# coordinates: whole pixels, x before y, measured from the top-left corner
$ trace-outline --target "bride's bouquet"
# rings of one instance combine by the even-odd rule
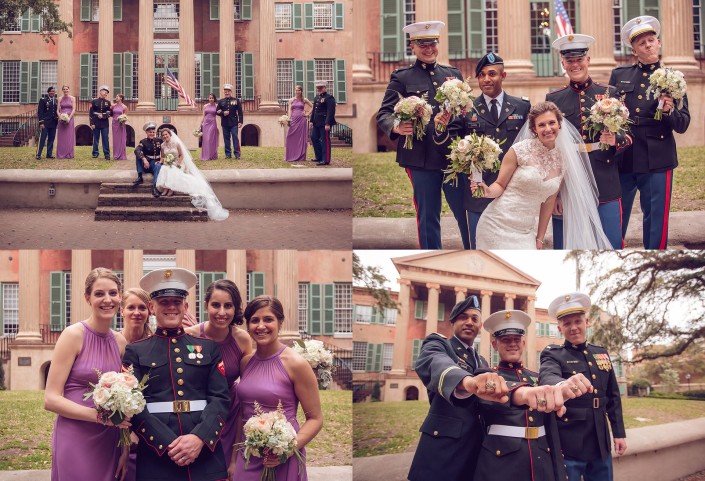
[[[59,115],[59,120],[65,124],[68,124],[70,120],[69,114],[63,113]]]
[[[289,115],[285,114],[278,118],[278,121],[281,127],[283,127],[290,126],[290,119]]]
[[[169,167],[173,167],[180,168],[180,165],[177,164],[177,157],[172,153],[167,153],[164,157],[164,165],[168,166]]]
[[[202,131],[200,128],[192,131],[192,134],[195,136],[193,137],[197,137],[197,138],[202,136]]]
[[[120,114],[117,119],[120,123],[124,125],[124,124],[128,123],[129,119],[127,115],[125,114]]]
[[[662,67],[654,71],[651,75],[649,81],[650,84],[646,91],[647,99],[651,94],[655,100],[662,95],[668,95],[672,97],[678,109],[682,108],[683,103],[683,99],[686,93],[687,87],[684,77],[684,74],[680,71],[666,67]],[[658,120],[662,120],[663,106],[663,100],[659,100],[658,106],[654,118]]]
[[[475,98],[471,95],[472,87],[465,81],[456,78],[452,78],[444,82],[437,90],[434,98],[439,104],[441,113],[449,112],[452,116],[451,118],[458,116],[465,115],[469,105],[472,109]],[[441,124],[437,124],[435,129],[439,132],[445,131],[446,127]]]
[[[293,426],[287,420],[280,400],[276,411],[263,412],[260,404],[255,400],[254,405],[254,415],[245,423],[244,428],[245,441],[234,445],[238,448],[244,448],[243,455],[246,461],[247,468],[251,456],[261,458],[274,456],[278,458],[280,463],[285,463],[290,456],[295,455],[301,468],[304,462],[302,454],[297,448],[296,438],[297,434]],[[276,481],[276,475],[275,468],[264,467],[259,481]]]
[[[590,109],[590,114],[584,122],[586,126],[591,132],[590,137],[594,140],[595,136],[604,131],[608,131],[614,134],[620,134],[628,131],[629,117],[629,112],[627,108],[619,99],[606,97],[596,102]],[[608,150],[611,145],[600,143],[600,150]]]
[[[304,357],[304,358],[310,365],[316,374],[318,382],[319,389],[325,389],[332,382],[333,362],[333,357],[330,351],[325,348],[323,342],[318,340],[308,339],[310,340],[298,340],[293,344],[293,349]]]
[[[104,424],[109,420],[115,425],[119,425],[124,419],[138,414],[144,410],[146,403],[142,392],[145,388],[150,376],[146,373],[139,383],[134,375],[133,367],[131,366],[119,373],[114,371],[102,373],[96,370],[99,377],[98,384],[89,383],[92,389],[85,394],[82,399],[86,400],[92,397],[100,418]],[[121,428],[118,446],[130,446],[130,441],[129,429]]]
[[[486,135],[478,136],[475,132],[462,138],[458,137],[450,144],[451,153],[447,156],[450,160],[449,168],[444,170],[445,175],[444,182],[453,181],[457,187],[457,176],[461,173],[473,175],[473,179],[478,183],[482,181],[482,173],[485,169],[496,173],[501,166],[499,158],[502,152],[500,146],[504,141],[498,142]],[[479,198],[484,196],[484,189],[478,186],[477,190],[473,193],[473,197]]]
[[[397,127],[403,122],[412,121],[415,135],[418,140],[422,140],[425,134],[425,129],[431,120],[432,112],[432,107],[426,100],[425,94],[423,97],[412,96],[400,99],[394,107],[394,126]],[[409,150],[413,149],[413,135],[406,135],[405,138],[404,148]]]

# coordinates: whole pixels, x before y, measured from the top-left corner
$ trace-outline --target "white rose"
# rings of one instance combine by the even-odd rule
[[[109,397],[109,393],[107,389],[100,387],[99,387],[94,391],[93,396],[95,404],[99,406],[103,405],[107,401]]]
[[[462,139],[457,142],[456,149],[458,153],[460,153],[465,154],[469,152],[471,148],[471,143],[464,139]]]

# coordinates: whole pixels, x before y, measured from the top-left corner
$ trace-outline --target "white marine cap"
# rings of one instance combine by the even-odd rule
[[[103,85],[99,87],[99,90],[104,90],[108,92],[109,93],[110,91],[108,86],[107,85]]]
[[[409,41],[420,43],[438,43],[438,38],[439,40],[441,30],[445,27],[445,23],[438,21],[426,21],[424,22],[418,22],[408,25],[403,28],[404,33],[409,34]]]
[[[188,290],[196,285],[197,279],[196,275],[192,272],[186,269],[180,268],[171,268],[154,270],[143,277],[140,281],[140,287],[149,293],[152,299],[160,297],[177,297],[186,298],[188,295]]]
[[[152,129],[156,129],[157,127],[156,123],[152,121],[148,121],[150,122],[145,123],[143,127],[143,129],[145,132]]]
[[[226,90],[233,90],[233,88],[232,84],[227,83],[223,85],[223,89]]]
[[[558,319],[569,314],[580,313],[587,314],[591,307],[591,303],[590,299],[587,295],[577,292],[560,296],[553,300],[549,306],[548,311],[550,317]]]
[[[632,41],[638,36],[644,33],[650,32],[658,36],[660,35],[661,26],[659,21],[655,17],[649,16],[640,16],[628,21],[621,29],[621,39],[624,45],[631,47],[632,45]]]
[[[531,322],[530,316],[524,312],[519,310],[504,310],[493,313],[483,323],[483,328],[495,337],[500,337],[506,335],[525,335]]]
[[[315,87],[317,87],[322,86],[327,87],[328,85],[327,81],[323,80],[319,80],[314,83]]]
[[[591,45],[595,42],[595,38],[591,36],[582,34],[571,34],[555,39],[552,44],[552,47],[560,52],[562,57],[567,58],[581,57],[587,55],[587,52]]]

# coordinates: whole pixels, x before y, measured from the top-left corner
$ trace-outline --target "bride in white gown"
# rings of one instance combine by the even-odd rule
[[[158,175],[156,185],[157,189],[165,195],[173,195],[173,192],[180,192],[189,194],[193,205],[198,208],[207,210],[209,219],[214,220],[224,220],[228,218],[229,212],[223,208],[213,191],[209,183],[194,163],[191,154],[177,135],[169,129],[163,129],[161,133],[163,141],[161,147],[161,160],[162,166]],[[167,154],[172,154],[175,160],[171,166],[165,161]]]
[[[560,110],[551,102],[541,102],[531,108],[527,121],[516,140],[503,159],[497,180],[490,187],[482,183],[486,197],[494,199],[481,215],[477,228],[477,249],[541,249],[548,224],[559,190],[563,206],[565,249],[610,249],[611,245],[603,232],[597,209],[597,190],[587,154],[580,152],[581,138],[577,130],[568,122],[564,122]],[[471,181],[471,191],[476,191],[478,184]]]

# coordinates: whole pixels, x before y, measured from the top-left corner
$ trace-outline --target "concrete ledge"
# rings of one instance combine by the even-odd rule
[[[268,169],[212,170],[203,172],[225,208],[236,209],[352,209],[352,168],[324,168],[300,170],[288,169]],[[132,182],[136,174],[131,171],[82,171],[70,170],[54,171],[9,169],[0,171],[0,204],[5,207],[26,208],[54,208],[58,209],[93,208],[97,206],[101,182]],[[49,187],[53,182],[56,193],[53,197],[48,196]],[[152,177],[147,173],[145,181]]]

